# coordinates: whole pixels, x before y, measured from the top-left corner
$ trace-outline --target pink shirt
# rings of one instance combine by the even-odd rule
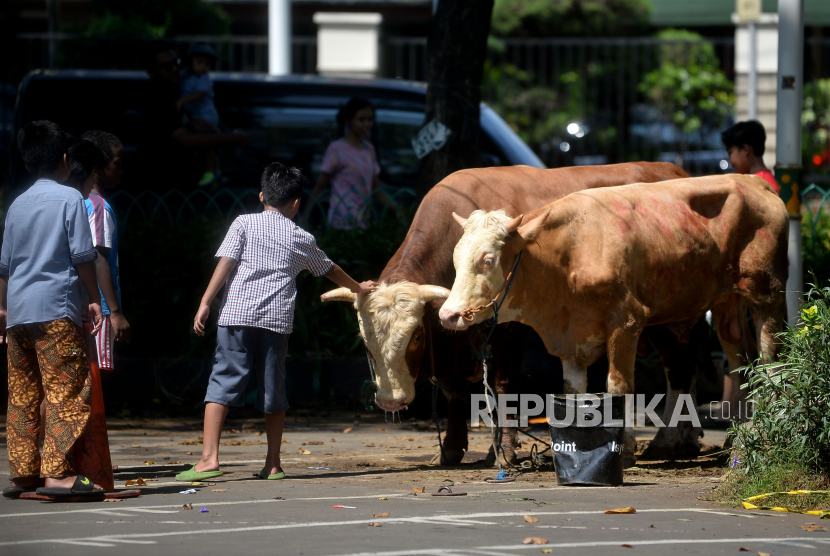
[[[324,154],[321,171],[329,175],[331,182],[331,195],[328,220],[333,227],[339,229],[349,229],[355,227],[365,228],[367,224],[368,210],[370,204],[374,177],[381,173],[373,145],[364,139],[362,148],[355,148],[342,138],[331,143]]]
[[[780,194],[780,187],[771,171],[767,169],[764,169],[754,174],[763,178],[774,188],[775,192]]]

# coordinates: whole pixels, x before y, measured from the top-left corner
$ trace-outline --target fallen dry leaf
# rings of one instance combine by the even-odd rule
[[[551,548],[543,548],[542,550],[541,548],[541,553],[553,553],[553,549]]]
[[[805,531],[811,532],[824,531],[828,531],[828,528],[824,526],[820,526],[815,524],[816,523],[808,522],[803,525],[799,527]]]
[[[352,431],[352,427],[348,427],[342,431],[344,434],[348,433]]]
[[[383,432],[387,431],[386,430],[385,428],[379,428],[376,430]]]
[[[744,552],[755,552],[755,550],[747,547],[741,547],[740,546],[739,551]]]
[[[547,539],[539,537],[526,537],[522,542],[522,544],[530,544],[539,545],[548,544],[549,541]]]
[[[283,444],[290,444],[290,441],[286,439],[282,439],[281,442]]]
[[[621,547],[629,548],[633,548],[633,546],[629,544],[622,544]]]
[[[380,497],[379,500],[383,501],[388,500],[388,497]]]
[[[120,502],[123,500],[121,499],[104,499],[104,502]]]
[[[212,492],[225,492],[228,490],[226,489],[212,489]]]
[[[260,436],[263,434],[263,431],[257,431],[256,430],[255,435]]]
[[[186,455],[194,455],[194,452],[186,452]]]
[[[202,482],[198,481],[193,481],[189,484],[192,486],[204,486],[206,485]]]
[[[203,442],[203,437],[198,437],[197,439],[193,440],[186,440],[182,442],[180,442],[180,445],[195,445],[202,444]]]
[[[424,493],[425,491],[425,487],[426,486],[420,488],[420,489],[416,487],[413,487],[412,492],[417,493]]]
[[[125,486],[131,486],[135,485],[142,486],[146,486],[146,482],[143,478],[139,477],[138,479],[134,480],[130,480],[126,481]]]
[[[532,516],[526,516],[528,515],[524,516],[524,520],[529,523],[535,523],[539,521],[538,518],[536,518]]]
[[[651,523],[650,528],[655,528],[654,524],[652,524]]]
[[[770,553],[761,552],[757,552],[758,556],[771,556]]]
[[[311,453],[310,451],[302,448],[298,448],[298,453],[302,455],[310,455]]]
[[[376,514],[373,509],[371,511],[373,516],[376,517],[387,517],[391,514],[389,512],[379,513],[381,514]]]
[[[302,445],[321,445],[325,444],[321,441],[309,441],[305,442],[302,442]]]
[[[369,526],[376,527],[381,527],[381,523],[377,522],[371,522],[370,521]]]
[[[220,445],[225,446],[249,446],[264,445],[267,443],[259,440],[255,441],[251,441],[235,439],[231,439],[226,441],[220,442]]]
[[[144,462],[144,465],[154,465],[155,463],[154,461],[150,460]]]
[[[572,518],[566,518],[566,521],[572,521]]]
[[[283,497],[279,496],[275,497],[272,499],[279,500],[286,500]]]
[[[184,504],[182,507],[183,509],[188,510],[192,510],[193,508],[192,503],[188,504]]]
[[[130,445],[132,449],[133,448],[139,448],[142,446],[138,445]]]
[[[216,485],[215,481],[214,483],[208,483],[208,486],[214,486]]]
[[[624,507],[622,508],[616,508],[604,511],[605,514],[633,514],[637,511],[632,507]]]

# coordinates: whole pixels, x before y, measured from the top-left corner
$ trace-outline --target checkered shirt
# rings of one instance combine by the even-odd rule
[[[226,284],[218,321],[219,326],[249,326],[267,329],[278,333],[287,334],[292,331],[296,296],[296,277],[302,270],[308,270],[315,276],[320,276],[332,269],[333,263],[317,246],[313,236],[276,211],[265,211],[261,213],[242,215],[233,222],[215,257],[231,257],[238,262]]]

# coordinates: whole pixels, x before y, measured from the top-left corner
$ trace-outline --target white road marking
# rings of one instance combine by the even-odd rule
[[[223,534],[247,532],[359,525],[364,525],[369,518],[365,517],[357,520],[306,522],[244,527],[218,528],[195,531],[191,529],[178,531],[141,533],[118,535],[95,536],[72,539],[40,539],[0,542],[0,546],[24,545],[68,542],[113,542],[117,539],[143,539],[211,534]],[[421,523],[425,520],[430,521],[444,520],[444,522],[461,521],[468,523],[477,518],[499,518],[520,517],[526,515],[549,516],[602,514],[602,510],[582,511],[541,512],[535,511],[500,512],[487,512],[467,514],[456,514],[437,517],[373,518],[380,523]],[[679,508],[675,509],[651,509],[639,510],[638,513],[667,513],[682,512],[686,514],[690,512],[710,513],[699,508]],[[775,540],[790,541],[812,541],[812,538],[785,538]],[[402,551],[401,556],[413,555],[423,553],[418,551]],[[516,549],[512,545],[508,547],[481,547],[485,549]],[[746,538],[738,539],[745,542]],[[398,552],[388,554],[398,555]],[[760,539],[753,539],[755,543]],[[583,545],[576,543],[577,547]]]
[[[755,544],[762,543],[788,544],[794,541],[812,541],[812,538],[779,538],[775,537],[747,539],[746,537],[739,538],[707,539],[679,539],[639,540],[624,539],[613,541],[550,543],[543,548],[584,548],[607,547],[618,547],[622,544],[629,544],[635,548],[642,546],[715,544],[737,544],[746,543],[750,541]],[[436,548],[381,552],[363,552],[344,555],[341,553],[334,556],[433,556],[458,555],[477,550],[539,550],[539,545],[520,545],[490,546],[479,547],[468,549]]]

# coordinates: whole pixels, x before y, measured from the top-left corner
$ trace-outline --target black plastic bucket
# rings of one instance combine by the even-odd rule
[[[622,455],[624,438],[625,396],[621,395],[615,396],[599,394],[591,397],[575,396],[553,396],[553,420],[550,427],[553,458],[558,485],[572,485],[579,484],[590,485],[619,486],[623,484],[623,459]],[[598,410],[600,418],[587,419],[591,414],[591,410]]]

